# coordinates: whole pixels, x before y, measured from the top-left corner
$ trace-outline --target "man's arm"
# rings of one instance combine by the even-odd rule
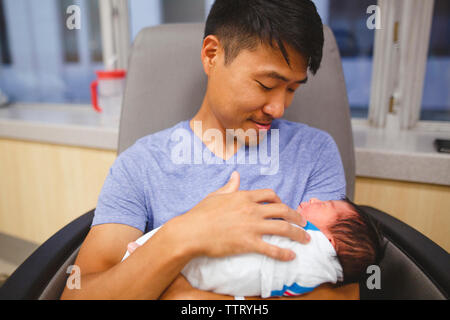
[[[339,200],[344,198],[346,193],[346,180],[343,166],[338,148],[334,140],[328,133],[324,135],[318,135],[321,137],[320,148],[317,153],[316,161],[308,179],[304,194],[303,194],[301,202],[309,201],[312,198],[317,198],[323,201],[330,200]]]
[[[170,247],[170,242],[166,243],[164,235],[153,239],[151,245],[143,246],[133,254],[134,255],[121,263],[120,262],[126,250],[127,244],[142,235],[141,231],[129,226],[118,224],[106,224],[93,227],[90,231],[81,248],[75,263],[80,269],[81,275],[81,289],[70,289],[66,287],[60,299],[157,299],[163,291],[177,275],[189,258],[182,244],[176,247]]]
[[[198,256],[218,257],[251,252],[263,254],[275,259],[287,261],[295,257],[292,251],[274,246],[262,240],[263,234],[273,234],[286,237],[302,243],[308,242],[308,235],[304,230],[294,227],[291,223],[303,226],[307,223],[296,211],[282,204],[278,196],[271,190],[239,191],[239,175],[235,176],[226,185],[204,199],[188,212],[169,221],[149,240],[124,261],[120,263],[128,244],[140,236],[142,232],[132,227],[118,224],[106,224],[94,226],[83,244],[76,262],[81,271],[81,289],[64,289],[62,299],[157,299],[176,277],[190,260]],[[286,221],[274,220],[270,218],[281,218]]]

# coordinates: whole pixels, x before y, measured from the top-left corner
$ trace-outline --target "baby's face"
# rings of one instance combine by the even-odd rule
[[[331,235],[328,231],[328,227],[336,222],[337,218],[349,210],[349,206],[346,202],[342,201],[322,201],[313,197],[309,202],[302,202],[297,208],[297,212],[299,212],[306,220],[310,222],[318,228],[329,238],[332,243],[335,243]]]

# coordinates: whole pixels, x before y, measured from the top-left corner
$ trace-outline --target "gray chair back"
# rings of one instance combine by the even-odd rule
[[[40,295],[39,294],[38,300],[58,300],[61,296],[65,287],[67,280],[69,276],[67,272],[69,266],[74,265],[77,256],[80,249],[81,245],[75,250],[74,250],[68,258],[62,264],[51,278],[49,282],[44,289]]]
[[[134,42],[130,58],[120,126],[118,153],[122,152],[133,144],[138,139],[144,136],[170,127],[179,122],[193,117],[201,105],[206,90],[207,78],[203,70],[200,55],[205,24],[167,24],[141,30]],[[353,200],[355,172],[355,160],[349,107],[339,50],[332,32],[326,25],[324,29],[325,43],[321,68],[296,95],[290,107],[286,112],[284,118],[291,121],[301,122],[328,132],[335,140],[339,149],[345,170],[347,185],[347,196]]]

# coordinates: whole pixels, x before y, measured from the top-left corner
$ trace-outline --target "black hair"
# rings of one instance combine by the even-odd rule
[[[320,66],[324,41],[322,21],[312,0],[216,0],[208,16],[205,29],[204,38],[210,35],[216,35],[223,45],[225,53],[225,65],[230,64],[242,49],[254,50],[259,42],[269,45],[274,49],[278,48],[281,52],[287,63],[290,67],[289,56],[283,43],[286,43],[299,53],[305,58],[312,73],[316,73]]]
[[[337,255],[339,261],[343,269],[343,283],[347,283],[358,282],[366,275],[367,267],[371,265],[378,265],[383,257],[385,249],[384,238],[379,224],[372,218],[359,206],[355,204],[347,198],[344,200],[351,208],[350,214],[343,217],[338,217],[336,223],[329,227],[329,231],[334,237]]]

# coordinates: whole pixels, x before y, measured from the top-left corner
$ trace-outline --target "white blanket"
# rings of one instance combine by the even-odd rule
[[[263,298],[274,296],[286,296],[299,295],[311,291],[322,283],[335,283],[343,279],[342,268],[338,261],[335,250],[324,234],[309,222],[304,229],[310,234],[311,240],[308,244],[304,245],[286,238],[275,236],[263,236],[265,241],[283,248],[288,248],[296,252],[296,257],[293,261],[284,262],[272,259],[260,254],[245,254],[221,258],[200,257],[192,260],[185,266],[182,272],[192,286],[202,290],[234,296],[259,296]],[[156,233],[159,227],[139,238],[136,242],[142,245]],[[127,251],[123,260],[130,256]]]

